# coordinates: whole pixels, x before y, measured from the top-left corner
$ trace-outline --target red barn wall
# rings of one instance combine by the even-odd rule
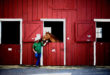
[[[110,11],[107,10],[110,10],[109,4],[110,6],[110,1],[108,0],[0,0],[0,18],[22,18],[23,20],[23,59],[23,64],[33,64],[35,63],[33,54],[32,49],[33,40],[31,39],[35,36],[34,32],[42,34],[42,22],[39,20],[42,18],[65,18],[66,20],[66,37],[70,37],[70,40],[66,40],[66,65],[93,65],[93,42],[95,39],[95,31],[94,33],[95,22],[92,20],[95,18],[110,18]],[[93,26],[93,32],[91,31],[87,32],[93,36],[88,40],[92,40],[89,42],[87,42],[87,34],[84,34],[82,33],[80,34],[84,36],[83,39],[77,39],[81,37],[79,33],[77,33],[78,30],[74,27],[81,26],[88,26],[89,24],[92,28]],[[87,30],[90,28],[89,26]],[[75,35],[79,34],[78,35],[78,36]],[[92,23],[92,27],[91,25]],[[37,32],[36,30],[37,28]],[[85,33],[86,31],[84,32]]]

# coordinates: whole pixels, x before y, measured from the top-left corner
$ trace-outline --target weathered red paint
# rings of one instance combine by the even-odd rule
[[[50,43],[46,45],[43,49],[43,58],[44,64],[43,62],[44,66],[49,66],[47,65],[53,66],[64,65],[64,44],[62,43]]]
[[[4,65],[8,64],[6,65],[16,65],[20,64],[20,45],[7,44],[6,46],[6,44],[2,44],[1,46],[0,44],[0,64]],[[9,51],[8,48],[12,48],[12,51]]]
[[[42,30],[43,32],[42,26],[43,26],[41,21],[39,20],[42,18],[60,18],[66,19],[66,38],[68,37],[71,39],[69,40],[66,39],[66,65],[93,65],[93,42],[95,39],[95,24],[93,21],[94,18],[110,18],[110,12],[109,2],[110,4],[109,0],[67,0],[25,0],[18,0],[20,1],[14,0],[0,0],[0,18],[22,18],[23,20],[23,60],[23,64],[27,64],[32,65],[30,64],[35,64],[35,60],[36,60],[32,51],[32,46],[33,42],[32,38],[36,35],[34,34],[40,33],[42,36]],[[44,46],[45,51],[44,56],[44,65],[63,65],[63,59],[64,58],[59,56],[63,56],[63,48],[60,44],[59,46],[60,43],[56,43],[49,46],[48,44],[45,48]],[[110,65],[108,59],[110,54],[109,53],[109,43],[103,43],[104,46],[103,47],[106,47],[106,51],[103,50],[105,49],[101,47],[99,43],[97,43],[97,65],[106,65],[104,64],[106,61],[107,65]],[[51,53],[51,49],[53,46],[56,50],[56,53],[54,54]],[[87,42],[87,35],[89,34],[91,35],[90,42]],[[54,62],[56,57],[61,57],[57,59],[56,59],[57,63]],[[48,55],[53,55],[52,57],[48,57]],[[101,52],[105,52],[105,54],[101,53]],[[89,32],[89,28],[91,28],[90,30]],[[61,60],[58,59],[62,58],[61,59]],[[39,27],[38,29],[36,28]]]
[[[97,45],[96,50],[97,48],[96,52],[96,56],[97,62],[96,60],[96,65],[102,66],[107,65],[105,66],[110,65],[109,62],[110,64],[109,56],[110,58],[110,43],[101,42],[97,42]]]

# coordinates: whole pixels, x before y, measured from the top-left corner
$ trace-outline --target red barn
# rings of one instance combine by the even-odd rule
[[[110,55],[110,38],[109,34],[110,20],[110,1],[108,0],[0,0],[0,63],[1,65],[12,64],[18,64],[31,65],[35,64],[36,60],[34,56],[34,54],[32,50],[32,46],[34,41],[34,39],[37,34],[41,34],[42,37],[46,30],[47,31],[51,32],[53,34],[61,40],[61,42],[51,43],[47,44],[42,50],[42,54],[41,65],[48,66],[58,66],[62,65],[70,66],[74,66],[79,65],[77,66],[84,65],[110,65],[110,59],[109,61]]]

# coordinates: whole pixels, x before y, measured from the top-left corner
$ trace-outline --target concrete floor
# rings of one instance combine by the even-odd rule
[[[39,67],[41,68],[30,66],[17,66],[19,65],[13,66],[14,65],[10,66],[4,65],[6,66],[0,65],[0,75],[110,75],[110,67],[102,67],[104,66],[100,67],[94,67],[80,66],[72,67],[74,66],[65,66],[67,67],[63,66],[55,66],[51,67],[53,66],[43,67]]]

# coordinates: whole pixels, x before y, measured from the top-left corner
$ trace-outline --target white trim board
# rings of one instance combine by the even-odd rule
[[[44,21],[63,21],[63,26],[64,24],[63,28],[63,30],[64,38],[63,36],[64,48],[64,65],[66,65],[66,19],[55,19],[51,18],[53,19],[41,19],[42,22],[43,20],[43,31],[44,29]],[[43,47],[42,49],[41,56],[41,61],[40,63],[43,67]],[[43,33],[43,35],[44,35],[44,34]]]
[[[96,66],[96,40],[94,43],[94,53],[93,51],[94,55],[94,61],[93,65]]]
[[[41,19],[41,21],[65,21],[65,19],[57,19],[51,18],[53,19]]]
[[[110,22],[110,19],[94,19],[95,22]]]
[[[20,64],[22,64],[22,19],[18,18],[9,18],[11,19],[2,18],[4,19],[0,18],[0,22],[5,21],[20,21]]]
[[[11,18],[9,19],[5,18],[7,19],[3,18],[4,19],[0,18],[0,21],[22,21],[22,19],[20,18]]]
[[[1,43],[1,21],[0,23],[0,45]]]

